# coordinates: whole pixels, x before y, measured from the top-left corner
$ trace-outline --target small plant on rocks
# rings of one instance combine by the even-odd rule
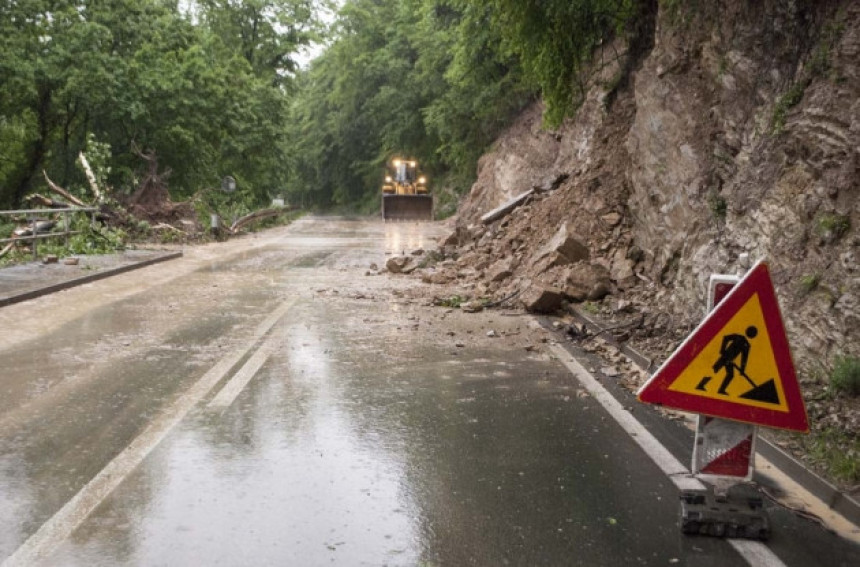
[[[832,213],[827,213],[818,217],[816,229],[824,242],[831,242],[837,240],[847,233],[850,227],[850,220],[848,216]]]
[[[860,395],[860,358],[849,356],[839,356],[835,358],[833,370],[830,375],[830,385],[833,390],[839,393],[844,393],[851,396],[856,396]]]
[[[455,295],[447,298],[437,299],[436,304],[443,307],[454,308],[459,308],[467,299],[462,297],[458,295]]]
[[[817,289],[820,283],[821,279],[821,274],[809,274],[801,277],[800,282],[800,288],[803,295],[807,295]]]

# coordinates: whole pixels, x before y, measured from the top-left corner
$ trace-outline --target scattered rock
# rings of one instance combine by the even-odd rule
[[[635,263],[641,262],[645,256],[644,251],[640,247],[636,245],[631,245],[627,252],[626,258],[630,260]]]
[[[589,250],[580,240],[569,232],[567,228],[567,223],[563,223],[538,255],[541,258],[555,254],[552,265],[561,265],[574,263],[581,260],[587,260],[589,257]]]
[[[484,308],[483,303],[479,301],[470,301],[461,304],[460,307],[461,310],[466,313],[476,313],[482,311]]]
[[[573,285],[568,285],[564,290],[564,294],[565,298],[572,302],[580,303],[586,300],[590,289],[581,286]]]
[[[607,285],[603,283],[598,283],[592,288],[588,294],[587,299],[590,301],[598,301],[602,299],[610,293],[610,291]]]
[[[611,366],[601,367],[600,372],[604,375],[611,378],[617,377],[621,374],[617,367]]]
[[[63,263],[66,265],[78,265],[79,263],[79,259],[74,257],[69,257],[64,259]]]
[[[622,215],[617,212],[611,212],[600,217],[608,226],[613,227],[617,226],[622,220]]]
[[[521,300],[526,309],[530,312],[537,313],[551,313],[556,311],[561,308],[563,295],[560,289],[550,286],[534,285],[521,295]]]
[[[387,260],[386,265],[388,271],[395,274],[404,273],[405,268],[410,264],[411,258],[403,256],[393,256]]]
[[[490,272],[487,279],[491,282],[500,282],[508,278],[513,275],[512,271],[509,267],[509,263],[502,263],[502,265],[498,265],[493,268]]]
[[[46,255],[43,259],[43,264],[52,264],[57,263],[59,259],[58,256],[54,255]]]

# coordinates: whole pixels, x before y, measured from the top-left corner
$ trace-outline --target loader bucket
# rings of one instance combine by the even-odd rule
[[[397,221],[401,220],[414,221],[429,221],[433,220],[433,200],[431,195],[397,195],[385,194],[382,198],[382,216],[385,221]]]

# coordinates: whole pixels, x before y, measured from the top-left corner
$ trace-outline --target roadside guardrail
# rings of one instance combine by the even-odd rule
[[[38,259],[38,242],[45,239],[63,237],[67,245],[71,235],[78,234],[82,231],[72,231],[70,221],[73,214],[84,214],[88,213],[92,216],[91,221],[95,222],[95,213],[100,209],[89,207],[71,207],[67,208],[43,209],[1,210],[0,216],[26,217],[31,233],[9,238],[0,238],[0,246],[15,242],[30,242],[34,260]],[[39,218],[51,214],[63,214],[63,230],[38,233],[37,224]]]

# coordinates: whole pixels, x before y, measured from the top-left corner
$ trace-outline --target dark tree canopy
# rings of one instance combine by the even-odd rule
[[[332,4],[311,0],[0,0],[0,207],[20,206],[23,197],[40,186],[42,169],[62,185],[84,185],[75,161],[80,150],[107,148],[103,172],[116,191],[133,193],[141,163],[132,145],[156,152],[161,166],[171,169],[170,188],[176,198],[186,197],[230,174],[237,180],[241,198],[251,207],[279,194],[311,206],[371,207],[377,198],[383,164],[395,153],[416,157],[434,182],[462,194],[473,180],[477,159],[522,107],[541,95],[546,104],[546,125],[554,127],[575,110],[582,66],[599,43],[623,30],[645,3],[632,0],[347,0]],[[319,41],[326,49],[306,68],[299,68],[301,50]]]

